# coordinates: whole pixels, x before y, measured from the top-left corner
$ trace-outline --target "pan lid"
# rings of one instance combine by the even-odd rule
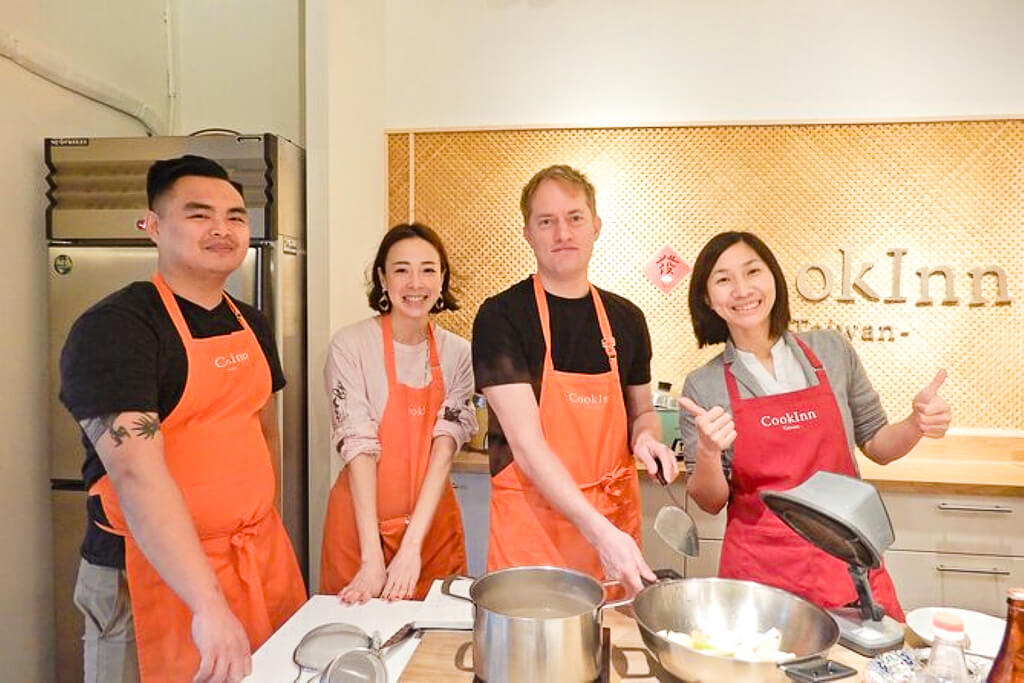
[[[879,494],[872,485],[857,478],[822,471],[814,474],[802,484],[784,491],[762,491],[759,495],[767,507],[798,534],[817,547],[852,566],[872,569],[881,566],[882,553],[895,541],[890,519]]]

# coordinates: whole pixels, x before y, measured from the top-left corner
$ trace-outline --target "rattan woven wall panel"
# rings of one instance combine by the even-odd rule
[[[952,403],[957,427],[1024,429],[1024,342],[1022,230],[1024,226],[1024,121],[829,125],[796,125],[445,132],[390,135],[389,153],[391,222],[408,219],[411,174],[414,217],[436,228],[446,241],[461,291],[462,310],[441,316],[440,323],[468,338],[475,311],[484,298],[532,272],[535,261],[521,234],[520,189],[535,171],[551,163],[568,163],[585,171],[597,188],[598,211],[605,224],[590,268],[594,283],[633,299],[646,313],[654,344],[653,377],[679,384],[686,373],[720,349],[697,351],[686,306],[686,280],[667,296],[642,277],[642,266],[662,245],[670,244],[691,264],[707,239],[723,229],[751,230],[761,235],[777,254],[788,279],[793,316],[799,326],[837,327],[850,337],[893,419],[905,416],[914,393],[942,366],[951,372],[944,393]],[[798,271],[811,263],[826,267],[834,276],[830,295],[819,301],[804,299],[794,287]],[[994,266],[1004,269],[1011,303],[996,305],[995,276],[983,277],[984,305],[971,305],[972,268]],[[920,278],[914,271],[922,267],[950,266],[956,304],[941,304],[945,289],[941,275],[929,279],[932,305],[920,305]],[[861,281],[880,297],[874,301],[847,284],[853,301],[839,302],[843,280],[844,247],[851,281],[871,262]],[[893,249],[902,249],[899,292],[907,301],[892,303]],[[818,297],[824,285],[820,270],[812,269],[804,285],[809,295]]]
[[[389,226],[410,221],[410,197],[411,183],[410,150],[411,136],[389,136],[387,148],[388,152],[388,196]]]

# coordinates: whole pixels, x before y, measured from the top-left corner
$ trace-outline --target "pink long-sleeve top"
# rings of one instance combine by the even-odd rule
[[[331,441],[333,449],[341,455],[343,467],[358,454],[381,455],[378,429],[388,397],[388,389],[381,327],[378,315],[342,328],[335,333],[329,347],[324,370],[325,384],[331,406]],[[475,412],[471,404],[474,385],[469,341],[434,324],[434,331],[445,389],[445,397],[436,417],[433,436],[449,435],[459,449],[477,429]],[[428,347],[426,340],[416,345],[394,343],[397,378],[399,383],[413,387],[429,385],[430,375],[427,361]]]

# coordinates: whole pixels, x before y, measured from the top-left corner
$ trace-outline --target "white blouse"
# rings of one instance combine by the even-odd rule
[[[360,453],[380,457],[378,430],[388,398],[387,372],[385,364],[382,331],[378,315],[344,327],[336,332],[329,346],[324,371],[325,384],[331,406],[331,443],[334,450],[340,453],[343,466]],[[458,450],[477,429],[475,411],[471,404],[474,387],[470,346],[468,341],[434,324],[434,332],[445,390],[445,395],[434,424],[433,437],[448,435],[454,440]],[[414,346],[394,342],[397,382],[412,387],[429,385],[428,344],[426,340]]]
[[[784,338],[780,337],[770,350],[775,374],[773,377],[757,358],[755,354],[736,348],[736,354],[739,359],[759,383],[765,395],[773,395],[805,389],[810,385],[793,351],[785,342]]]

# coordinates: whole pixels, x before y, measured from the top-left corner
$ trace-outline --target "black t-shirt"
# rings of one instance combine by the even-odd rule
[[[60,399],[76,421],[127,411],[156,412],[162,422],[172,412],[183,394],[188,370],[185,348],[154,284],[150,282],[135,282],[108,296],[83,313],[71,328],[60,357],[61,388]],[[106,522],[99,501],[91,497],[87,503],[89,522],[82,548],[82,557],[95,564],[114,567],[124,567],[124,539],[100,530],[93,521]],[[233,333],[243,328],[225,300],[210,311],[184,298],[174,296],[193,338],[209,338]],[[270,367],[273,392],[283,388],[285,381],[271,327],[265,317],[255,308],[231,298],[255,334]],[[82,438],[85,454],[82,472],[85,488],[89,487],[106,472],[91,442],[83,433]]]
[[[531,277],[484,301],[474,321],[472,340],[472,355],[477,391],[489,386],[514,383],[530,383],[538,400],[546,350]],[[576,299],[563,298],[545,292],[549,311],[552,342],[552,361],[556,370],[584,374],[599,374],[610,370],[608,358],[601,344],[601,334],[596,312],[590,295]],[[644,385],[650,382],[651,341],[642,310],[625,298],[598,288],[598,292],[606,311],[615,341],[621,386],[625,403],[625,388],[630,385]],[[512,461],[511,450],[495,415],[489,411],[488,432],[488,448],[492,475],[499,472]]]

